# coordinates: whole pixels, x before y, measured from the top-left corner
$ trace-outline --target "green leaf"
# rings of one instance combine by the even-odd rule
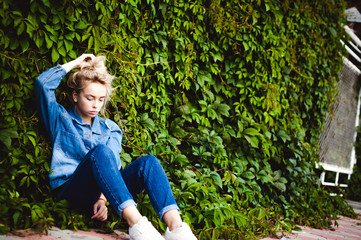
[[[277,133],[278,136],[281,137],[281,138],[283,141],[284,142],[291,140],[290,136],[286,134],[287,133],[283,130],[279,130]]]
[[[51,40],[50,39],[47,34],[44,34],[45,42],[46,42],[46,46],[49,50],[53,45],[53,41]]]
[[[248,46],[247,42],[245,42],[243,41],[242,43],[245,49],[245,51],[248,51],[249,50],[249,46]]]
[[[249,219],[243,214],[239,212],[237,212],[234,217],[238,227],[246,227],[249,223]]]
[[[175,158],[175,162],[181,164],[179,165],[183,166],[189,163],[189,161],[187,157],[188,156],[186,156],[182,154],[177,154]],[[193,172],[192,172],[193,174],[195,173]]]
[[[137,7],[136,3],[132,0],[128,0],[128,1],[133,7]]]
[[[73,49],[73,43],[71,41],[64,39],[64,44],[66,48],[66,51],[69,52]]]
[[[75,26],[76,29],[80,29],[83,30],[87,28],[88,24],[82,21],[79,21]]]
[[[183,137],[187,135],[187,133],[182,127],[185,120],[181,118],[176,118],[171,122],[170,129],[170,133],[174,135],[176,137]]]
[[[69,55],[72,59],[75,59],[77,56],[75,52],[73,51],[71,51],[70,50]]]
[[[55,63],[57,62],[60,56],[56,48],[53,46],[52,49],[51,58],[52,56],[52,62]]]
[[[36,141],[34,137],[29,135],[27,136],[35,148],[36,144]]]
[[[333,37],[337,37],[337,32],[333,27],[329,26],[328,29],[330,33],[332,36]]]
[[[144,115],[143,113],[140,119],[140,124],[142,124],[145,128],[150,130],[153,131],[155,127],[154,121],[153,120],[149,118],[148,113],[144,113]]]
[[[220,175],[216,172],[212,172],[211,175],[212,178],[221,189],[223,185],[222,182]]]
[[[25,26],[26,26],[24,22],[21,22],[17,30],[17,35],[19,36],[24,32],[25,28]]]
[[[88,43],[88,49],[92,49],[94,41],[94,37],[92,36],[90,36]]]
[[[244,136],[248,142],[249,143],[250,143],[252,147],[257,148],[258,148],[259,139],[258,141],[257,137],[251,137],[247,135]]]
[[[257,218],[258,219],[264,219],[266,215],[266,211],[263,208],[257,207],[255,208],[251,210],[250,210],[249,214]]]
[[[267,176],[262,176],[261,178],[264,183],[273,183],[273,177],[270,175],[265,175]]]
[[[212,82],[212,77],[210,72],[200,71],[200,72],[197,77],[197,82],[201,85],[199,86],[203,86],[204,84],[204,82]]]
[[[223,115],[228,117],[229,115],[229,111],[231,108],[226,104],[222,104],[218,102],[217,101],[214,105],[216,111]]]
[[[286,178],[285,177],[281,177],[277,180],[282,183],[287,183],[288,182]]]
[[[283,183],[279,182],[276,182],[275,181],[274,186],[280,190],[280,191],[285,192],[286,190],[286,185]]]
[[[259,132],[260,131],[254,128],[248,128],[246,129],[245,129],[243,133],[250,136],[254,136],[258,134]]]
[[[17,131],[10,129],[4,129],[0,130],[0,142],[2,142],[8,149],[11,145],[11,139],[13,138],[17,138],[19,137]]]
[[[249,171],[247,171],[243,173],[242,172],[241,176],[248,179],[254,179],[255,178],[255,174]]]
[[[62,47],[58,48],[58,52],[64,57],[66,56],[66,50],[64,46],[65,45],[61,46]]]
[[[18,211],[14,213],[13,216],[13,221],[15,226],[17,226],[17,225],[19,221],[19,219],[20,219],[22,214]]]

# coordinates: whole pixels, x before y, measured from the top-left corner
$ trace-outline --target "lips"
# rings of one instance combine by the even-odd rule
[[[95,111],[91,111],[90,113],[91,115],[95,115],[99,112]]]

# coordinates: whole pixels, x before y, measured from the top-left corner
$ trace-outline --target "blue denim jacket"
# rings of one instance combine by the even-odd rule
[[[98,144],[104,144],[112,149],[116,157],[117,164],[119,169],[121,168],[121,161],[119,155],[122,149],[121,145],[122,139],[122,133],[117,124],[110,120],[101,118],[97,115],[94,119],[92,125],[86,124],[72,106],[68,111],[56,101],[55,90],[67,72],[59,65],[42,73],[35,82],[35,93],[37,101],[37,107],[51,141],[53,147],[52,152],[51,171],[49,174],[51,188],[54,189],[66,182],[71,176],[88,151]]]

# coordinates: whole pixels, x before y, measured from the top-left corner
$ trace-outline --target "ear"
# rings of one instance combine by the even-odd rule
[[[78,94],[74,89],[72,93],[73,102],[76,103],[78,100]]]

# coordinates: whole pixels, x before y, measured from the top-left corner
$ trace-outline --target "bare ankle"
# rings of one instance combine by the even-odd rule
[[[175,209],[167,212],[163,215],[163,220],[167,225],[169,229],[169,231],[171,231],[182,226],[182,220],[179,214],[179,211]]]
[[[168,225],[169,231],[172,231],[178,228],[182,227],[182,223],[177,223],[179,224],[173,224],[169,226]]]
[[[136,205],[131,205],[127,207],[123,210],[122,216],[127,222],[129,226],[129,227],[133,227],[142,217],[138,210],[135,206]]]

